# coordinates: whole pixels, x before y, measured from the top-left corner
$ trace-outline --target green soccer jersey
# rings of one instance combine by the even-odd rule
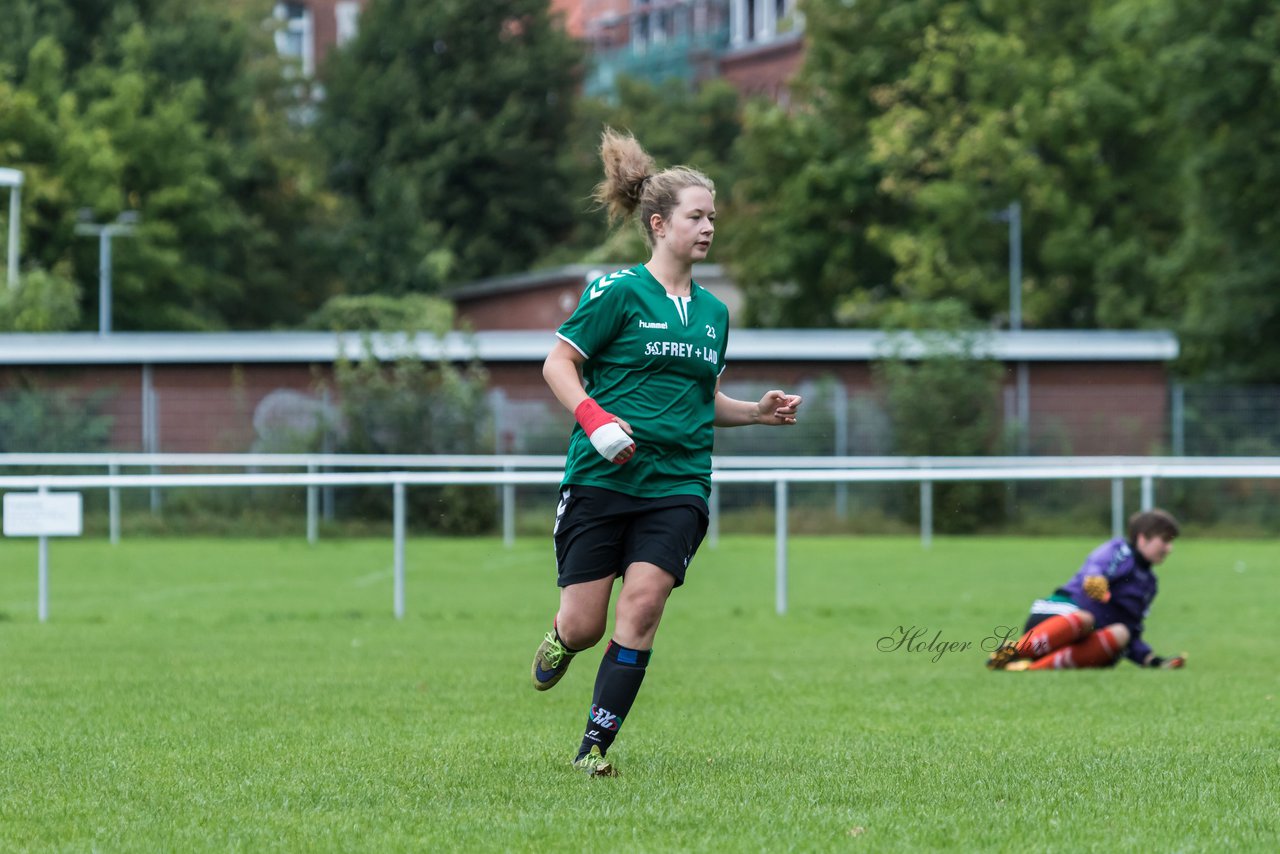
[[[626,464],[615,465],[598,454],[580,426],[574,426],[568,453],[564,483],[600,487],[643,498],[688,494],[709,497],[716,381],[723,369],[728,330],[728,311],[723,302],[694,282],[689,297],[672,297],[643,264],[599,278],[586,289],[575,312],[559,329],[556,335],[584,355],[583,375],[585,389],[604,410],[630,424],[638,450]]]

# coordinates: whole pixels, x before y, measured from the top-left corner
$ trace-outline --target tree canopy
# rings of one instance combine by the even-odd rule
[[[142,225],[113,245],[116,329],[272,328],[351,317],[418,317],[420,305],[382,301],[426,294],[478,278],[573,260],[627,260],[639,249],[631,232],[609,234],[588,196],[600,173],[597,145],[604,124],[633,131],[661,165],[692,164],[716,179],[722,219],[716,254],[747,292],[747,321],[755,325],[884,327],[905,309],[960,304],[985,329],[1009,325],[1008,230],[995,216],[1016,200],[1022,212],[1022,310],[1028,328],[1173,328],[1184,344],[1180,367],[1188,377],[1280,382],[1280,207],[1280,8],[1262,0],[1042,0],[807,0],[805,61],[788,105],[742,104],[728,84],[621,83],[611,100],[583,99],[576,89],[585,51],[559,29],[544,0],[374,1],[362,15],[358,37],[332,52],[318,80],[308,80],[275,55],[270,0],[120,0],[14,0],[0,19],[0,165],[23,170],[22,287],[0,299],[0,329],[91,328],[97,313],[97,245],[75,231],[82,214],[100,223],[137,209]]]
[[[567,235],[574,218],[562,159],[581,51],[551,20],[546,0],[495,0],[483,3],[443,0],[426,4],[395,0],[379,0],[364,11],[359,36],[326,66],[324,77],[326,94],[317,131],[332,156],[332,185],[353,201],[356,216],[347,224],[350,251],[345,268],[349,287],[356,292],[435,292],[445,283],[523,270]]]
[[[323,189],[308,137],[288,121],[298,96],[282,72],[267,28],[269,3],[222,4],[213,0],[131,0],[110,4],[86,4],[60,0],[25,0],[4,22],[9,38],[0,38],[0,162],[28,173],[22,220],[27,265],[63,273],[82,283],[97,281],[97,243],[74,234],[79,219],[107,222],[126,209],[139,211],[142,223],[132,237],[113,242],[113,326],[118,329],[258,328],[295,322],[333,289],[324,251],[325,218],[337,204]],[[97,289],[83,288],[84,300],[96,306]]]
[[[1249,379],[1280,378],[1280,319],[1273,294],[1280,275],[1275,199],[1277,177],[1280,11],[1260,0],[1207,4],[1170,0],[1017,3],[1012,0],[812,0],[806,7],[809,48],[792,109],[764,108],[748,112],[736,200],[751,215],[732,239],[735,273],[749,293],[752,320],[764,324],[877,326],[896,305],[959,299],[982,321],[996,328],[1008,324],[1007,231],[992,216],[1017,200],[1023,214],[1023,311],[1027,326],[1045,328],[1175,328],[1186,341],[1185,371]]]

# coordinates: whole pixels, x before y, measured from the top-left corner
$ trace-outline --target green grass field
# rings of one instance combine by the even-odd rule
[[[1280,549],[1264,541],[1181,541],[1161,572],[1162,588],[1146,632],[1158,652],[1190,652],[1186,670],[1019,674],[986,672],[981,644],[1000,625],[1020,624],[1027,605],[1077,568],[1092,539],[940,539],[926,552],[911,538],[802,538],[791,541],[791,613],[773,613],[773,539],[731,536],[702,552],[669,606],[644,688],[611,754],[623,777],[587,780],[568,767],[584,723],[597,656],[583,655],[556,689],[542,695],[528,686],[529,661],[556,603],[549,538],[522,540],[510,551],[494,540],[412,540],[408,549],[407,617],[392,618],[391,546],[385,539],[325,542],[208,540],[56,541],[51,544],[51,621],[36,621],[36,545],[0,540],[0,850],[9,851],[987,851],[1275,851],[1280,839],[1280,640],[1274,612],[1280,597]],[[877,649],[901,628],[970,648],[943,652]]]

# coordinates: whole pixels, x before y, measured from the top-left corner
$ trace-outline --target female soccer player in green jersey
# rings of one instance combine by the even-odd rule
[[[647,263],[601,277],[586,289],[574,314],[557,330],[558,339],[544,363],[543,375],[558,400],[575,415],[554,535],[560,593],[559,610],[533,661],[532,677],[535,688],[546,691],[561,679],[574,655],[596,644],[603,636],[615,579],[624,579],[615,608],[615,629],[599,667],[585,733],[573,765],[593,776],[611,776],[616,772],[606,755],[640,688],[667,597],[684,580],[686,569],[707,530],[713,427],[794,424],[801,397],[772,389],[757,402],[731,399],[719,391],[728,332],[728,311],[723,303],[692,280],[692,266],[707,257],[715,229],[714,185],[706,176],[685,166],[656,171],[654,162],[633,137],[606,129],[601,148],[605,177],[594,193],[614,220],[637,213],[652,254]]]

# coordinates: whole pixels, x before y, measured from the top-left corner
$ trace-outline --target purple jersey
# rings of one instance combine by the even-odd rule
[[[1098,628],[1115,623],[1122,623],[1130,630],[1131,640],[1126,655],[1140,666],[1153,649],[1141,638],[1144,620],[1157,593],[1157,579],[1149,562],[1122,538],[1116,538],[1096,548],[1088,557],[1082,567],[1057,593],[1069,597],[1075,605],[1092,613]],[[1109,584],[1110,600],[1104,603],[1092,599],[1083,591],[1084,577],[1093,575],[1103,575]]]

